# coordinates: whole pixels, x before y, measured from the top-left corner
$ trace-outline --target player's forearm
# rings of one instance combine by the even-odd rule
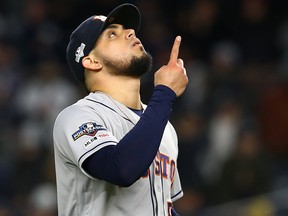
[[[116,146],[108,147],[110,148],[105,147],[98,152],[88,158],[83,167],[87,171],[95,177],[99,178],[120,186],[130,186],[144,174],[152,163],[159,148],[163,133],[171,113],[172,108],[176,95],[172,90],[164,86],[157,86],[155,89],[152,97],[145,111],[138,122],[133,129],[123,137]]]
[[[171,113],[173,104],[176,97],[175,93],[171,90],[164,86],[156,87],[152,97],[145,111],[142,115],[140,119],[133,129],[122,139],[116,147],[117,153],[116,151],[117,157],[121,158],[119,165],[122,169],[122,177],[128,177],[130,182],[133,183],[143,175],[147,170],[151,164],[155,157],[159,148],[163,133],[166,126]]]

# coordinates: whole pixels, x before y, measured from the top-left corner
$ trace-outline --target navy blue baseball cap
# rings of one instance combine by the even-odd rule
[[[137,7],[132,4],[126,3],[120,5],[110,12],[108,16],[99,15],[95,15],[90,17],[81,23],[71,34],[69,43],[66,50],[66,56],[69,66],[75,77],[80,83],[85,84],[84,77],[84,68],[82,64],[82,58],[88,55],[94,47],[97,40],[99,36],[105,29],[105,28],[111,24],[122,24],[125,28],[134,29],[136,33],[139,28],[141,20],[141,16],[139,11]]]

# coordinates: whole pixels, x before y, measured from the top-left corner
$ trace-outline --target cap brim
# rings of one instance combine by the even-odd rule
[[[139,11],[137,7],[132,4],[126,3],[117,7],[112,11],[111,11],[103,25],[101,29],[101,32],[103,32],[109,25],[114,24],[120,24],[124,26],[124,27],[128,29],[129,28],[134,29],[136,33],[139,29],[141,21],[141,16]]]

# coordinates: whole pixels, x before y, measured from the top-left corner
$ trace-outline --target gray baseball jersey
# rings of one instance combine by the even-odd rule
[[[58,207],[58,215],[63,216],[74,215],[91,216],[168,216],[172,205],[172,202],[183,196],[176,163],[178,154],[177,137],[173,126],[168,122],[163,135],[159,150],[147,173],[129,187],[120,187],[92,177],[81,168],[83,161],[92,154],[104,147],[110,145],[116,145],[133,127],[136,124],[140,117],[124,105],[114,100],[104,93],[96,92],[89,95],[63,110],[57,118],[54,127],[54,143],[56,174]]]

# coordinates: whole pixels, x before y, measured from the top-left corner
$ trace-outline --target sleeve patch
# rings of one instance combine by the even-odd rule
[[[89,122],[81,125],[77,131],[72,134],[72,137],[74,141],[75,141],[81,137],[85,135],[91,136],[95,136],[96,135],[98,131],[108,131],[101,125],[97,125],[97,124],[93,122]]]

